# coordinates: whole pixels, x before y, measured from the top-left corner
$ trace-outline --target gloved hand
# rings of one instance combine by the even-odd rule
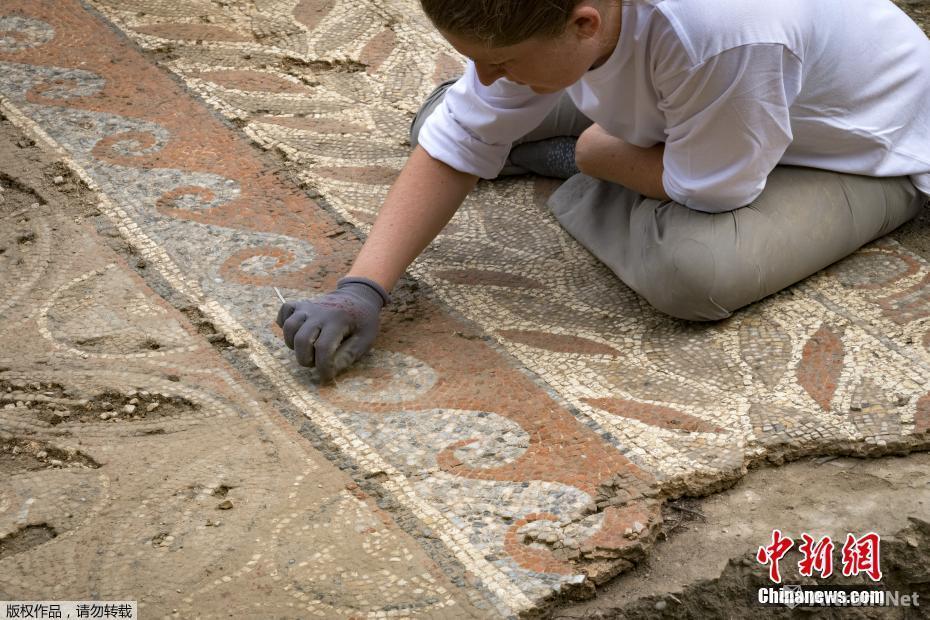
[[[344,277],[338,281],[336,290],[311,300],[289,301],[283,304],[279,310],[276,321],[283,331],[286,345],[295,351],[297,362],[303,366],[316,368],[322,381],[329,381],[352,364],[369,350],[378,333],[380,309],[390,301],[390,297],[383,287],[368,278],[358,277]]]

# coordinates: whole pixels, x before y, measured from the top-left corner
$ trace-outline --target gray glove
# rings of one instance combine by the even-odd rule
[[[378,333],[380,309],[390,301],[390,297],[383,287],[368,278],[358,277],[344,277],[338,281],[336,290],[311,300],[291,301],[284,303],[279,310],[276,321],[283,331],[286,345],[295,351],[299,365],[316,368],[322,381],[329,381],[352,364],[369,350]]]

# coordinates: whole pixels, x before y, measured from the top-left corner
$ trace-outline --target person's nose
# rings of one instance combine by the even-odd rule
[[[506,76],[504,71],[501,67],[475,62],[476,72],[480,82],[485,86],[490,86],[500,78]]]

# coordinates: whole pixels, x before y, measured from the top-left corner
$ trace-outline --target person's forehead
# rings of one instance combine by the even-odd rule
[[[497,47],[488,45],[484,42],[473,40],[443,32],[443,36],[462,54],[476,61],[488,63],[499,63],[517,56],[525,55],[532,44],[532,41],[525,41],[514,45]]]

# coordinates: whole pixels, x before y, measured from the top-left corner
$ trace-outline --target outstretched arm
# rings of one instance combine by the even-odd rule
[[[369,350],[378,334],[380,311],[389,298],[388,293],[408,266],[437,235],[452,217],[476,183],[478,177],[458,171],[435,159],[419,146],[414,150],[388,195],[366,241],[347,276],[339,280],[336,290],[316,299],[286,302],[280,308],[276,322],[282,327],[285,343],[294,350],[298,364],[315,367],[323,381],[329,381]]]
[[[389,291],[406,269],[447,224],[477,182],[478,177],[458,171],[433,158],[422,147],[417,146],[389,192],[365,243],[347,276],[371,278]]]

